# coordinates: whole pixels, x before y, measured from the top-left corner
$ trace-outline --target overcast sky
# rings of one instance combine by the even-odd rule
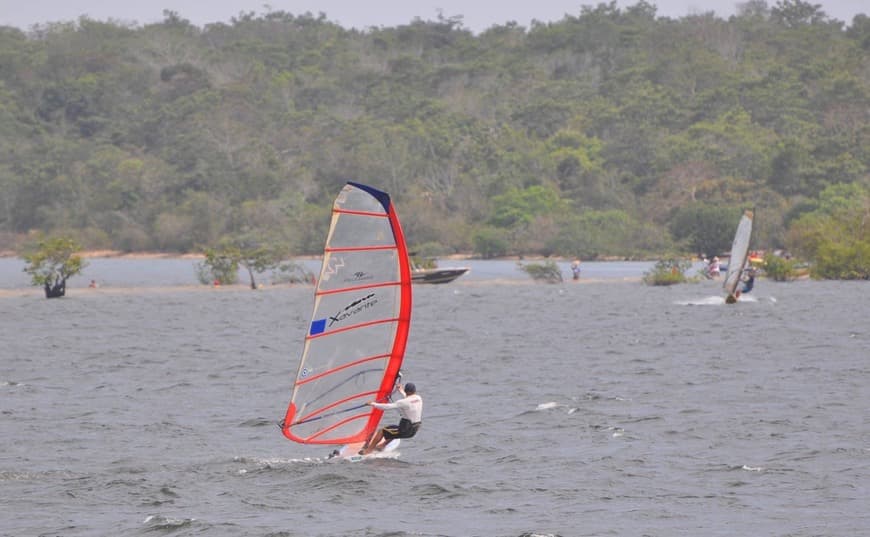
[[[270,10],[288,12],[296,15],[310,12],[314,14],[325,13],[328,19],[343,26],[363,29],[374,26],[395,26],[408,23],[417,17],[426,20],[435,20],[440,12],[446,17],[462,15],[464,27],[476,32],[511,21],[527,28],[532,20],[544,22],[561,20],[565,14],[578,15],[582,5],[596,6],[606,0],[159,0],[155,1],[103,0],[0,0],[0,25],[10,25],[25,29],[35,24],[75,20],[84,15],[97,20],[111,20],[142,25],[163,20],[163,9],[170,9],[199,27],[214,22],[225,22],[242,12],[265,13]],[[658,16],[678,17],[712,11],[724,18],[734,14],[736,5],[746,0],[648,0],[658,7]],[[850,23],[856,13],[870,15],[870,0],[808,0],[813,4],[819,4],[828,16]],[[637,4],[636,0],[617,0],[620,7]],[[768,0],[768,5],[775,5],[776,0]]]

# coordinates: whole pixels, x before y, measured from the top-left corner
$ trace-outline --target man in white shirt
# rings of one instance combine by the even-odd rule
[[[378,403],[374,401],[366,403],[375,408],[382,410],[397,409],[401,417],[399,424],[383,427],[363,447],[360,451],[360,455],[368,454],[375,450],[379,450],[392,440],[396,438],[410,438],[414,436],[421,425],[423,404],[421,396],[416,393],[416,386],[412,383],[408,383],[403,386],[399,386],[398,391],[402,394],[403,398],[393,403]]]

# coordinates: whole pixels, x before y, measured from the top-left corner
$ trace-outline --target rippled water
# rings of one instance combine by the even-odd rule
[[[468,279],[443,286],[415,286],[413,323],[404,370],[426,400],[423,429],[401,447],[399,459],[354,463],[325,461],[326,449],[287,442],[276,425],[285,411],[312,302],[312,287],[272,287],[255,292],[241,288],[72,289],[67,298],[48,301],[33,293],[0,295],[0,333],[4,339],[0,367],[0,536],[204,535],[213,536],[661,536],[870,536],[870,364],[867,283],[759,281],[751,300],[725,307],[715,281],[662,288],[620,281],[555,285]]]

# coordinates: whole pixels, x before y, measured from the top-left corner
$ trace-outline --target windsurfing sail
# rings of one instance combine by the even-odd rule
[[[737,291],[743,270],[747,262],[753,223],[754,212],[751,210],[745,210],[738,225],[732,245],[728,267],[723,287],[727,294],[726,302],[732,303],[736,301]]]
[[[393,391],[403,358],[410,327],[411,311],[411,273],[408,253],[400,223],[388,194],[361,184],[347,183],[335,199],[320,272],[316,287],[314,308],[288,408],[281,426],[284,436],[293,441],[312,444],[345,444],[365,441],[377,427],[383,412],[366,405],[373,400],[385,402]]]

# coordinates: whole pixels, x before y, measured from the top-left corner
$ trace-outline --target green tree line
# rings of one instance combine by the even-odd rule
[[[228,22],[196,27],[176,12],[165,12],[162,22],[140,26],[89,19],[39,25],[26,31],[0,26],[0,246],[15,249],[30,233],[68,233],[87,248],[188,252],[252,235],[297,255],[320,252],[333,197],[347,179],[370,184],[392,193],[411,246],[435,253],[472,252],[482,255],[644,256],[667,252],[716,253],[727,250],[742,207],[757,209],[755,244],[764,248],[794,248],[813,255],[835,255],[813,240],[866,222],[870,176],[870,18],[862,14],[847,22],[830,19],[819,6],[798,0],[748,0],[727,20],[708,12],[675,18],[657,16],[655,5],[643,1],[622,9],[613,2],[584,7],[558,22],[498,25],[474,35],[458,15],[362,31],[342,28],[322,14],[243,13]],[[831,208],[828,199],[847,186],[865,205]]]

